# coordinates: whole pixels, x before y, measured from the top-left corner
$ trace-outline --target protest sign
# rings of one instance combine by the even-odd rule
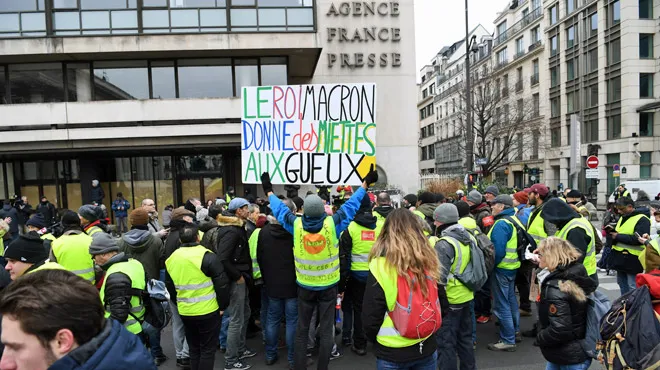
[[[325,185],[343,184],[358,186],[369,171],[371,164],[375,165],[376,145],[376,84],[326,84],[319,85],[264,86],[242,87],[242,117],[241,130],[242,182],[248,184],[259,183],[262,172],[269,172],[273,184]]]

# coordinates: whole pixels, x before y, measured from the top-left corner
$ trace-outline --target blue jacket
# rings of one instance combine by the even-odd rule
[[[128,209],[130,208],[130,204],[127,200],[123,199],[122,200],[118,199],[115,199],[112,204],[112,209],[115,215],[115,217],[127,217],[128,213]],[[123,207],[123,210],[120,210],[119,207]]]
[[[517,208],[516,217],[520,220],[522,224],[526,226],[530,215],[533,209],[532,207],[528,207],[528,206],[524,204],[520,204]]]
[[[151,355],[138,337],[128,331],[117,321],[108,318],[103,329],[98,335],[54,363],[47,369],[52,370],[112,370],[121,369],[144,370],[158,370]]]
[[[515,217],[515,208],[509,208],[504,210],[494,218],[496,220],[491,230],[490,238],[494,245],[495,253],[495,265],[497,266],[505,256],[507,242],[513,237],[513,227],[505,221],[499,221],[505,216]],[[515,275],[517,270],[506,270],[497,268],[497,271],[509,275]]]

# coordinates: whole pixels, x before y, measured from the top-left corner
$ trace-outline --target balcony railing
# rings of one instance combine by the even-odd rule
[[[542,41],[540,39],[529,46],[528,51],[531,52],[536,49],[542,45]]]
[[[516,82],[515,86],[516,92],[521,92],[523,89],[523,82],[524,81],[520,80]]]
[[[526,27],[533,22],[538,19],[543,15],[543,10],[541,5],[529,13],[519,21],[507,29],[494,40],[494,46],[500,45],[509,39],[509,37],[515,34]]]
[[[507,60],[499,61],[498,62],[493,69],[493,71],[499,70],[500,69],[507,65],[509,63],[508,58]]]
[[[533,86],[539,83],[539,75],[537,74],[530,76],[530,85]]]
[[[514,60],[516,60],[522,57],[526,54],[526,51],[525,50],[521,50],[517,52],[514,56]]]
[[[508,87],[504,87],[502,90],[502,97],[506,98],[506,96],[507,98],[509,94],[509,90]]]

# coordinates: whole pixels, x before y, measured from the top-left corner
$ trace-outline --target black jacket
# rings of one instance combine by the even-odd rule
[[[582,348],[580,340],[585,338],[586,331],[587,295],[595,291],[597,285],[589,278],[583,265],[577,261],[567,266],[561,266],[547,276],[542,282],[539,312],[540,330],[537,335],[537,341],[546,360],[559,365],[568,365],[581,363],[587,360],[587,355]]]
[[[57,216],[55,207],[49,202],[44,203],[39,203],[36,208],[36,212],[42,214],[45,220],[48,228],[56,222],[56,216]]]
[[[105,278],[104,299],[103,304],[110,313],[110,317],[118,321],[123,324],[128,319],[131,306],[130,301],[132,297],[131,293],[132,281],[128,275],[120,272],[115,272]],[[128,262],[128,256],[122,252],[113,257],[101,267],[105,272],[113,265],[117,263]],[[146,273],[145,280],[146,282]]]
[[[245,223],[245,225],[248,241],[252,234],[257,228],[256,224],[250,220],[246,220]]]
[[[232,214],[225,213],[218,215],[216,219],[218,223],[217,238],[217,243],[213,249],[223,263],[228,276],[231,281],[238,281],[242,276],[246,280],[251,280],[252,276],[252,262],[249,249],[247,234],[243,220]]]
[[[260,231],[257,244],[257,257],[264,282],[267,295],[273,298],[285,299],[297,297],[297,289],[293,250],[293,235],[287,231],[280,224],[272,223],[264,226]]]
[[[230,281],[225,271],[223,264],[217,256],[209,251],[208,253],[205,253],[201,264],[201,270],[206,276],[210,277],[213,283],[217,301],[221,311],[223,311],[229,306],[230,292],[229,285]],[[168,272],[165,283],[172,300],[176,301],[176,291],[174,283]],[[185,243],[180,245],[180,248],[191,247],[199,245],[198,243]]]
[[[216,220],[211,218],[207,216],[204,220],[200,221],[199,226],[199,230],[203,232],[204,234],[200,243],[203,246],[210,250],[215,251],[215,247],[217,244],[217,238],[218,224]]]
[[[349,277],[354,278],[364,283],[367,277],[367,272],[355,272],[351,273],[351,257],[353,245],[353,241],[348,229],[342,232],[339,242],[340,275],[340,280],[338,284],[338,289],[339,293],[343,293],[345,291]],[[373,230],[376,228],[376,218],[369,209],[363,209],[361,208],[352,221],[361,226]]]
[[[18,235],[19,219],[18,211],[10,205],[4,205],[0,211],[0,219],[3,219],[7,217],[11,217],[13,219],[9,225],[9,232],[14,235]]]
[[[615,244],[618,242],[630,245],[642,245],[635,234],[619,234],[614,239],[613,243]],[[637,222],[634,229],[634,232],[640,234],[638,235],[650,234],[650,219],[646,217],[641,217]],[[649,210],[636,210],[627,215],[622,215],[621,225],[623,225],[628,219],[632,217],[640,214],[644,215]]]
[[[103,188],[99,185],[95,187],[93,185],[90,191],[90,198],[92,202],[96,201],[99,205],[103,203],[103,198],[104,200],[105,194]]]

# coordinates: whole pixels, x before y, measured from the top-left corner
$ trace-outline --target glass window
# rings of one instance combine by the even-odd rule
[[[126,9],[126,0],[105,0],[101,1],[97,0],[80,0],[80,9]],[[135,8],[134,4],[131,8]]]
[[[621,40],[618,38],[606,44],[607,57],[609,65],[612,65],[621,62]]]
[[[555,87],[558,86],[559,82],[559,68],[557,67],[553,67],[550,69],[551,79],[551,87]]]
[[[231,2],[232,6],[246,6],[255,5],[256,0],[232,0]]]
[[[261,58],[261,81],[260,85],[270,86],[281,85],[287,85],[288,81],[288,75],[286,62],[286,58],[274,58],[271,57],[267,58]]]
[[[35,63],[33,64],[9,65],[9,77],[11,88],[11,98],[13,104],[28,103],[36,103],[59,102],[64,101],[64,87],[62,69],[61,63]]]
[[[516,54],[521,55],[519,54],[523,54],[525,50],[524,45],[524,41],[523,37],[516,39]]]
[[[557,117],[560,115],[560,102],[559,98],[555,98],[551,99],[551,116],[552,118]]]
[[[261,7],[300,7],[304,1],[300,0],[259,0],[258,2],[258,6]]]
[[[653,98],[653,73],[640,73],[639,81],[640,87],[640,98]]]
[[[598,105],[598,85],[594,85],[587,87],[585,90],[585,102],[586,108],[589,108],[594,107]]]
[[[557,23],[558,17],[558,6],[556,5],[552,7],[551,7],[549,11],[550,13],[550,19],[551,25],[555,25],[553,24]]]
[[[170,14],[171,18],[171,27],[198,27],[198,14],[197,10],[171,10]]]
[[[0,70],[0,104],[8,104],[9,102],[6,95],[6,90],[7,84],[4,67],[3,66]],[[0,196],[2,196],[2,193],[0,193]],[[1,162],[0,164],[0,169],[1,167]],[[1,169],[0,172],[2,172]]]
[[[37,3],[33,0],[4,0],[0,2],[0,12],[10,12],[29,11],[33,11],[37,10]],[[40,9],[43,10],[42,0],[40,2]],[[2,196],[2,193],[0,193],[0,196]]]
[[[141,201],[143,199],[155,199],[153,176],[154,163],[152,157],[136,157],[132,159],[133,182],[132,182],[134,193],[133,195],[137,201]]]
[[[651,178],[652,158],[652,152],[640,152],[640,179],[644,179]]]
[[[531,30],[531,38],[530,43],[533,44],[539,41],[540,39],[540,26],[537,26]]]
[[[53,0],[53,5],[55,9],[74,9],[78,8],[77,0]],[[20,0],[22,1],[20,2],[32,2],[30,1]],[[17,1],[7,1],[10,2],[19,2]]]
[[[143,6],[146,7],[166,7],[168,2],[168,0],[143,0]]]
[[[589,36],[594,36],[597,34],[598,26],[598,16],[596,12],[589,17],[589,27],[590,31]]]
[[[290,26],[298,26],[313,25],[313,9],[309,8],[288,8],[287,11],[287,24]]]
[[[614,25],[620,23],[620,2],[621,1],[617,0],[611,4],[610,7],[610,16],[611,22],[610,20],[610,25]]]
[[[574,46],[575,42],[575,26],[572,26],[568,28],[566,32],[567,34],[567,39],[566,44],[567,42],[567,48],[570,48]]]
[[[174,72],[174,62],[170,61],[159,61],[151,63],[152,85],[152,89],[153,99],[171,99],[176,98],[175,73]]]
[[[231,60],[227,59],[201,59],[197,60],[180,60],[178,64],[179,98],[220,98],[233,96],[232,77]]]
[[[80,29],[80,13],[76,12],[57,12],[53,14],[54,20],[53,25],[55,29],[70,29],[74,30],[76,29]]]
[[[46,29],[45,22],[45,15],[42,13],[22,13],[21,16],[21,27],[22,31],[42,31]],[[2,24],[0,20],[0,24]],[[0,26],[1,30],[2,26]]]
[[[39,176],[38,173],[38,166],[37,162],[24,162],[22,163],[23,171],[23,180],[37,180]]]
[[[286,9],[259,9],[259,26],[281,26],[286,25]]]
[[[551,40],[551,55],[556,55],[558,50],[558,36],[554,35],[556,36],[551,37],[550,42]]]
[[[653,0],[639,0],[639,18],[642,19],[652,19],[653,17]]]
[[[137,29],[137,11],[111,11],[112,29],[123,28],[130,28]]]
[[[107,11],[94,11],[92,12],[81,12],[82,22],[82,28],[87,29],[110,29],[109,12]]]
[[[116,100],[149,99],[148,73],[146,61],[120,61],[116,62],[94,62],[94,88],[95,100]]]
[[[68,99],[72,102],[84,102],[92,100],[92,91],[91,84],[90,65],[87,63],[69,63],[65,66],[67,67],[68,91]]]
[[[612,139],[616,139],[621,137],[621,116],[619,113],[618,115],[614,115],[607,118],[607,138],[608,140]]]
[[[645,137],[649,137],[653,136],[654,116],[654,112],[641,112],[639,115],[639,135]]]
[[[166,10],[148,10],[142,12],[143,22],[143,26],[147,28],[165,27],[169,27],[169,12]]]
[[[209,27],[218,26],[225,27],[227,22],[226,21],[226,11],[223,9],[200,9],[200,22],[202,27]]]
[[[561,146],[561,128],[559,127],[554,127],[556,128],[551,128],[551,147],[557,147]]]
[[[19,14],[0,14],[0,32],[15,31],[19,31],[20,27]]]
[[[653,34],[639,34],[639,54],[640,58],[645,59],[651,59],[654,57],[653,48],[654,48],[653,41]]]
[[[574,112],[576,108],[575,103],[575,94],[574,92],[570,92],[566,94],[567,104],[567,113],[572,113]]]
[[[613,102],[621,100],[621,77],[616,77],[607,81],[608,89],[608,102]]]
[[[587,73],[596,71],[598,68],[598,49],[591,49],[587,54]]]
[[[231,23],[232,27],[247,26],[257,26],[257,14],[255,9],[231,9],[230,18],[231,16]]]
[[[575,77],[574,60],[570,60],[566,62],[567,72],[567,81],[571,81],[576,78]]]
[[[566,0],[566,11],[567,15],[571,13],[575,10],[575,0]]]

